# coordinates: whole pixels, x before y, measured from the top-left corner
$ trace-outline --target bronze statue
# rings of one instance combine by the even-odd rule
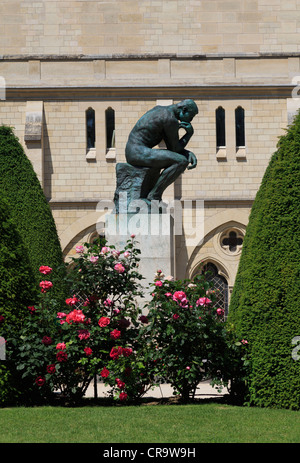
[[[179,175],[183,173],[185,169],[192,169],[196,167],[197,163],[197,159],[194,153],[185,149],[185,147],[192,136],[194,132],[191,122],[198,111],[196,103],[190,99],[186,99],[179,103],[166,106],[156,106],[144,114],[138,121],[130,132],[125,152],[126,159],[129,164],[136,167],[142,167],[153,168],[160,173],[154,185],[148,193],[145,199],[150,200],[161,200],[162,196],[164,190],[177,179]],[[159,144],[163,140],[166,145],[166,149],[154,149],[153,147]],[[184,128],[186,132],[184,136],[179,140],[179,128]]]

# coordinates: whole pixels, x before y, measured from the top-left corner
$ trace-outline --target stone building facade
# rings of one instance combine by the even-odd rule
[[[297,85],[300,74],[300,0],[114,0],[107,1],[1,0],[0,7],[0,124],[12,125],[34,167],[52,209],[65,258],[73,255],[77,244],[93,239],[104,223],[99,225],[99,202],[112,201],[116,183],[115,173],[116,163],[125,161],[125,146],[129,132],[138,118],[155,105],[176,103],[185,98],[193,98],[198,105],[199,113],[193,120],[194,134],[187,147],[198,157],[198,168],[185,172],[166,192],[164,199],[204,204],[204,238],[191,246],[187,244],[185,234],[177,235],[174,241],[174,276],[178,278],[193,277],[200,263],[209,265],[222,292],[223,303],[227,307],[234,282],[250,210],[264,172],[277,143],[298,107]],[[92,139],[88,138],[90,121],[92,125]]]

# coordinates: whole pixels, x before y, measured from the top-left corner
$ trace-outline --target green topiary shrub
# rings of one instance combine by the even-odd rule
[[[53,279],[56,283],[55,287],[57,292],[62,291],[60,283],[64,272],[62,251],[58,237],[56,227],[50,207],[44,195],[39,181],[29,160],[26,156],[22,147],[18,140],[14,134],[12,128],[5,126],[0,126],[0,197],[5,197],[10,207],[11,215],[13,221],[18,230],[23,241],[27,249],[29,262],[36,276],[36,282],[39,283],[40,274],[38,268],[42,265],[48,265],[54,269],[53,275]]]
[[[285,135],[280,137],[276,151],[273,155],[264,176],[252,208],[229,310],[229,320],[234,326],[239,336],[247,339],[250,355],[248,385],[249,403],[258,406],[296,409],[300,409],[300,360],[294,359],[292,355],[296,335],[300,335],[300,204],[300,115],[297,116]]]
[[[28,313],[28,306],[32,305],[32,301],[36,299],[38,292],[33,272],[29,263],[28,254],[21,238],[10,216],[9,209],[2,197],[0,204],[0,300],[0,314],[2,322],[0,328],[5,329],[7,322],[16,329],[16,333],[20,329],[23,319]]]
[[[16,379],[17,375],[13,359],[13,347],[9,342],[5,349],[3,342],[9,336],[17,335],[26,317],[29,317],[28,307],[37,296],[37,289],[34,275],[29,263],[27,251],[13,222],[10,217],[8,206],[2,198],[0,205],[0,316],[0,334],[1,338],[0,357],[0,406],[4,403],[13,401],[13,398],[18,396],[16,385],[17,383]]]

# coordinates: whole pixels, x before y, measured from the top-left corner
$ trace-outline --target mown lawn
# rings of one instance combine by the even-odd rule
[[[51,406],[27,408],[23,407],[0,409],[0,443],[165,443],[300,443],[300,413],[295,411],[271,409],[251,408],[227,405],[220,402],[179,405],[105,406],[94,406],[70,407]]]

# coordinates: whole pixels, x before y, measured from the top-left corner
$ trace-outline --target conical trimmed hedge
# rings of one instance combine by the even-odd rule
[[[3,340],[17,335],[22,326],[24,319],[29,316],[28,306],[30,306],[37,296],[37,292],[36,281],[33,272],[29,263],[28,254],[20,236],[11,218],[9,208],[2,197],[0,203],[0,334],[2,347],[0,347],[0,406],[6,403],[14,402],[19,395],[18,391],[17,378],[13,359],[11,358],[13,346],[8,341],[8,345],[3,344]],[[9,355],[6,354],[9,349]]]
[[[40,265],[46,265],[53,268],[52,279],[55,283],[53,291],[57,295],[61,290],[61,283],[64,272],[62,265],[63,261],[62,251],[58,237],[56,227],[50,207],[45,197],[39,181],[30,162],[17,138],[14,134],[12,128],[2,125],[0,128],[0,198],[6,198],[9,205],[12,219],[27,250],[29,262],[34,272],[38,284],[41,278],[39,271]]]
[[[0,337],[4,334],[6,325],[8,325],[17,331],[21,328],[24,317],[28,316],[29,312],[27,307],[31,305],[38,293],[35,277],[29,263],[28,254],[19,233],[16,228],[11,218],[9,208],[5,201],[2,198],[0,202],[0,317],[2,322],[0,324]]]
[[[253,205],[247,228],[239,266],[230,305],[228,320],[234,325],[238,335],[248,341],[250,358],[248,384],[249,403],[257,406],[296,409],[300,409],[300,360],[292,356],[295,337],[300,335],[300,115],[297,116],[285,135],[280,137],[277,148],[268,166]]]

